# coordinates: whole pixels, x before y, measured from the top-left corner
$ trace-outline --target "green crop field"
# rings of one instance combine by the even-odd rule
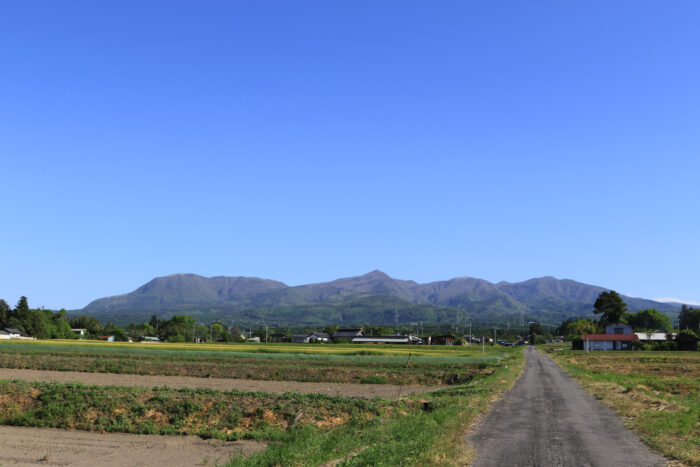
[[[55,342],[0,342],[0,368],[21,368],[43,370],[76,371],[103,373],[158,375],[169,375],[287,381],[357,383],[422,384],[426,385],[455,384],[465,382],[477,375],[491,372],[503,357],[502,349],[488,348],[488,353],[482,353],[481,348],[447,347],[436,349],[421,347],[376,346],[348,345],[335,346],[279,344],[235,345],[171,344],[122,344],[69,341]]]
[[[651,447],[666,456],[691,465],[700,465],[700,352],[590,352],[566,350],[544,346],[545,351],[588,391],[601,401],[617,411],[628,426],[638,433],[642,440]]]

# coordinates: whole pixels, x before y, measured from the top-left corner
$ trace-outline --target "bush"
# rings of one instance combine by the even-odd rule
[[[659,342],[657,349],[655,350],[669,351],[673,351],[677,350],[677,343],[673,341],[665,341],[660,343]]]

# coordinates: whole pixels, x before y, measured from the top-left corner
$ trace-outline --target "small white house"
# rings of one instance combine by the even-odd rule
[[[314,332],[309,334],[305,334],[293,335],[291,339],[292,343],[312,343],[310,342],[326,343],[330,342],[330,338],[329,334],[321,332]]]
[[[12,328],[5,328],[4,331],[5,332],[9,335],[8,339],[18,339],[21,337],[21,333],[19,330]]]
[[[78,335],[82,337],[85,336],[86,330],[87,329],[81,328],[72,328],[71,331]]]

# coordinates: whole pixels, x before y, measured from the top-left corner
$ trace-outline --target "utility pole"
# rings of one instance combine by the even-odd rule
[[[471,344],[473,339],[472,336],[472,324],[470,320],[469,323],[469,343]]]

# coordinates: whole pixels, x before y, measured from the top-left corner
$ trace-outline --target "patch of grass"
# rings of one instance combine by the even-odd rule
[[[384,414],[385,409],[394,410],[393,405],[380,399],[364,400],[318,395],[304,395],[291,393],[280,395],[250,392],[224,392],[209,390],[91,386],[80,384],[36,383],[0,380],[0,423],[5,425],[66,428],[94,431],[137,433],[187,434],[226,439],[252,439],[275,440],[282,438],[287,429],[310,426],[322,433],[346,424],[351,420],[355,423],[364,423]]]
[[[387,382],[387,378],[383,376],[375,375],[371,375],[361,380],[362,385],[363,384],[386,384]]]
[[[644,442],[658,452],[666,456],[691,465],[700,465],[700,352],[591,352],[563,350],[548,353],[568,374],[577,379],[583,388],[621,415],[626,424],[637,433]]]

